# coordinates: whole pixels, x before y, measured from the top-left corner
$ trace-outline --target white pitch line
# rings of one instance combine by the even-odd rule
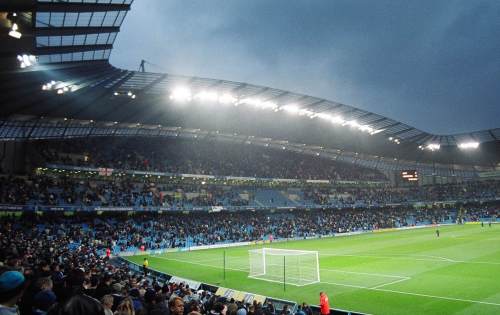
[[[431,298],[463,302],[480,304],[491,305],[500,307],[500,303],[487,302],[467,299],[463,299],[448,297],[416,293],[401,291],[372,287],[372,288],[364,286],[346,284],[330,282],[321,281],[320,283],[356,288],[366,290],[386,292],[405,295],[417,296]],[[167,260],[171,260],[191,264],[205,266],[205,267],[220,268],[220,267],[193,262],[176,259],[163,257],[155,257],[157,258]],[[243,269],[229,268],[225,269],[232,270],[243,272],[248,272],[248,270]],[[385,284],[389,286],[389,283]]]
[[[440,262],[444,262],[449,263],[447,262],[470,264],[477,264],[496,265],[500,265],[500,262],[480,261],[475,261],[455,260],[443,257],[435,256],[427,256],[428,258],[415,258],[415,256],[409,255],[395,254],[390,254],[386,256],[376,255],[367,255],[345,254],[320,254],[320,256],[328,257],[332,256],[345,257],[373,258],[395,259],[404,260],[425,261]],[[420,255],[424,257],[427,255]],[[429,257],[435,257],[432,259]]]
[[[409,279],[411,278],[407,276],[391,275],[375,273],[370,273],[360,272],[348,271],[340,269],[334,269],[320,268],[321,271],[328,271],[335,272],[352,274],[367,275],[381,277],[386,277],[402,279]]]
[[[350,285],[338,283],[321,281],[321,283],[349,287],[357,288],[367,290],[386,292],[405,295],[417,296],[431,298],[462,302],[482,304],[500,306],[500,303],[497,303],[481,301],[466,299],[455,298],[449,297],[432,295],[417,293],[402,291],[393,290],[374,287],[369,287],[354,285]],[[390,284],[385,284],[388,285]]]
[[[412,278],[404,278],[402,279],[396,280],[388,283],[384,283],[370,288],[371,289],[376,289],[386,286],[401,282],[406,281]]]

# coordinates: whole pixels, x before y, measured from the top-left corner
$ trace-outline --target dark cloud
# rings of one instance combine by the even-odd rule
[[[426,131],[445,134],[500,127],[500,2],[496,1],[383,1],[255,0],[249,1],[199,0],[195,1],[161,0],[136,0],[123,25],[110,61],[115,65],[131,69],[137,68],[141,58],[159,65],[146,70],[225,79],[270,86],[326,98],[355,106],[399,120]]]

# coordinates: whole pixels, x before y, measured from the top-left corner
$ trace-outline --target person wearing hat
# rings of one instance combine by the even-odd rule
[[[16,304],[23,294],[25,287],[25,277],[20,272],[16,271],[5,271],[0,274],[0,315],[18,315],[19,311]]]

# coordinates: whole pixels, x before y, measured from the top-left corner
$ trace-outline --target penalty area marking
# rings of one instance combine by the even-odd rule
[[[408,280],[410,279],[400,279],[389,283],[382,284],[377,286],[371,287],[356,285],[345,284],[332,282],[320,281],[320,283],[341,286],[374,291],[385,292],[397,294],[415,296],[438,299],[444,300],[461,302],[487,305],[498,306],[500,307],[500,303],[482,301],[441,296],[410,292],[387,289],[382,287],[386,286]],[[219,269],[220,267],[182,260],[170,258],[162,257],[154,257],[160,259],[176,261],[189,264],[198,265],[206,267],[217,268]],[[248,269],[225,268],[231,270],[242,272],[248,272]],[[266,279],[261,281],[267,281]]]

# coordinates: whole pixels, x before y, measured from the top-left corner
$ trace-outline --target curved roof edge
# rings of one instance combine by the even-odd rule
[[[184,95],[192,100],[197,97],[201,98],[205,96],[213,101],[221,101],[222,96],[236,105],[243,104],[256,106],[277,111],[282,110],[314,118],[330,120],[334,123],[354,127],[372,134],[380,133],[386,136],[389,141],[415,143],[424,149],[430,144],[436,144],[442,146],[456,146],[463,143],[482,143],[500,140],[500,128],[447,135],[437,135],[426,132],[399,121],[371,112],[348,105],[326,99],[269,87],[240,82],[216,79],[159,73],[130,71],[128,79],[115,88],[118,92],[131,91],[135,94],[146,95],[171,95],[181,88],[190,95]]]

